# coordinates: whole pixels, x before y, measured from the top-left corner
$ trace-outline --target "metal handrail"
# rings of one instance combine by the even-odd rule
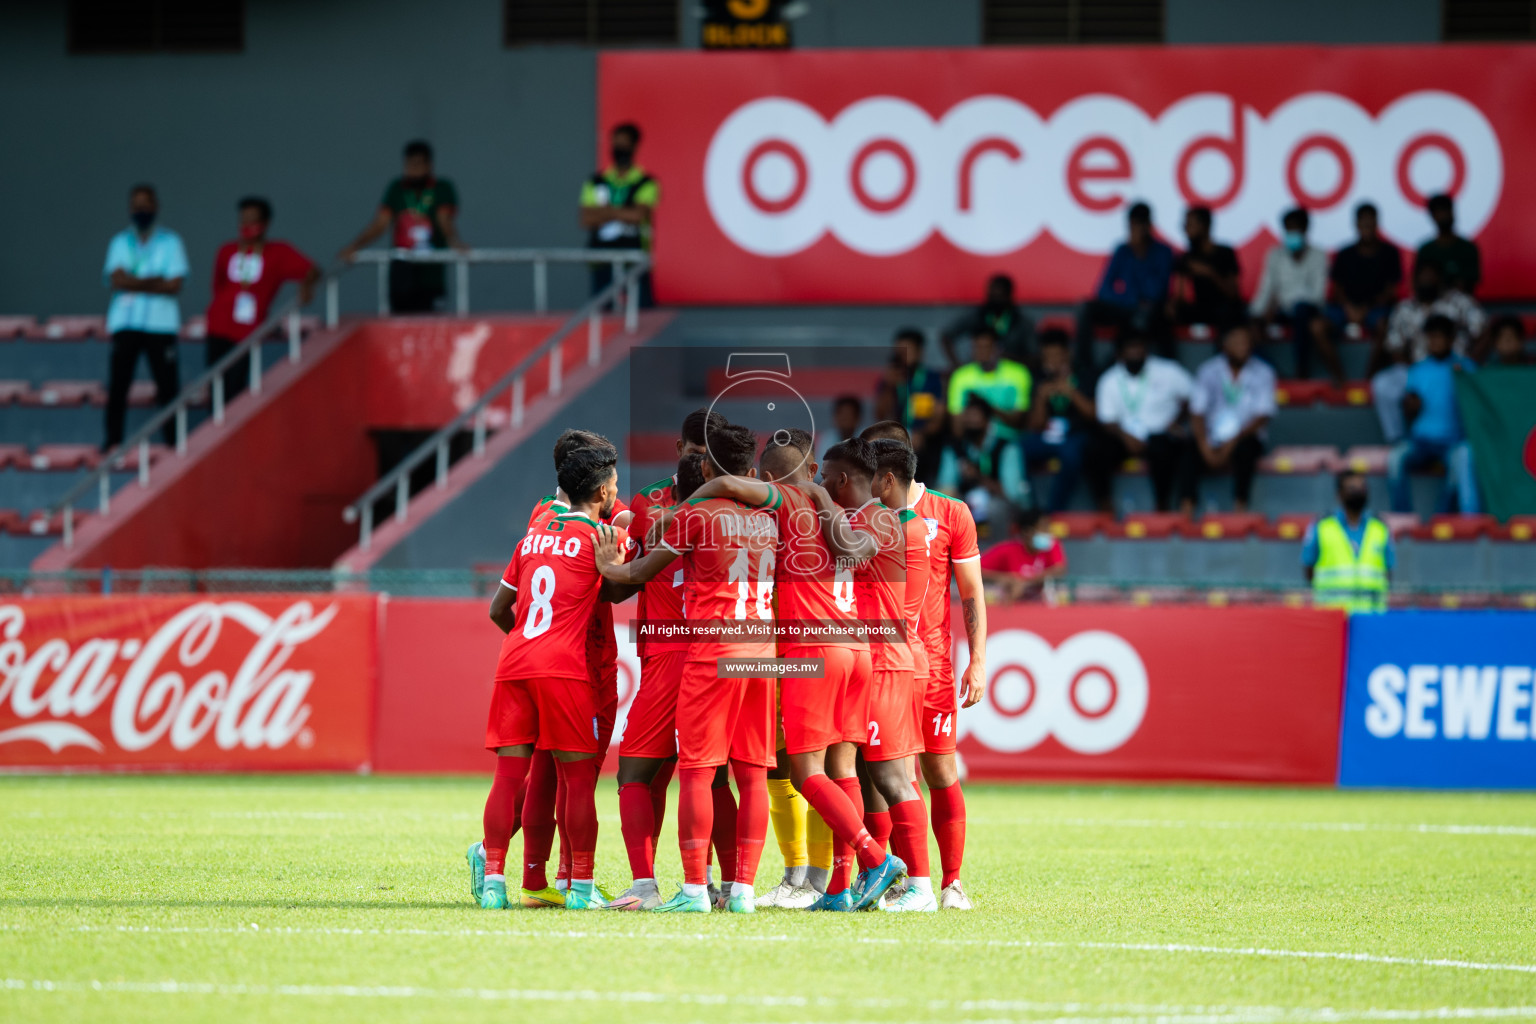
[[[615,274],[613,281],[567,320],[539,346],[481,394],[478,400],[407,455],[400,463],[342,511],[345,523],[361,521],[359,547],[366,552],[372,545],[374,503],[392,490],[395,494],[394,518],[403,524],[408,518],[411,473],[429,459],[436,459],[435,487],[442,488],[447,484],[451,439],[472,423],[474,457],[484,456],[488,427],[488,412],[494,402],[510,389],[509,425],[514,429],[522,426],[525,414],[524,377],[547,355],[549,362],[549,395],[556,396],[562,391],[561,343],[584,321],[588,324],[588,366],[600,362],[602,310],[624,292],[624,330],[631,334],[638,328],[638,288],[640,279],[650,265],[647,256],[636,260],[633,254],[625,262],[632,264]]]
[[[74,504],[94,487],[98,494],[98,514],[107,515],[111,507],[111,473],[124,467],[127,452],[137,448],[138,483],[146,488],[150,482],[151,436],[174,419],[176,453],[186,455],[190,406],[210,389],[213,423],[222,424],[225,417],[224,373],[243,359],[250,359],[249,391],[256,396],[262,391],[263,359],[261,344],[286,324],[289,362],[299,362],[302,351],[299,295],[295,294],[273,308],[266,318],[238,345],[196,379],[184,386],[176,397],[121,443],[118,451],[91,470],[48,509],[48,519],[61,514],[64,548],[74,546]],[[388,315],[388,267],[391,262],[456,263],[456,314],[468,315],[468,264],[527,262],[533,264],[536,312],[547,309],[547,268],[550,263],[610,263],[614,269],[615,284],[583,308],[583,312],[617,296],[620,282],[626,283],[628,303],[626,329],[632,330],[639,274],[650,265],[649,254],[636,250],[547,248],[414,251],[401,248],[357,251],[352,261],[339,262],[326,269],[319,283],[324,289],[324,323],[327,328],[338,326],[340,314],[339,279],[359,263],[374,263],[378,265],[379,315]]]

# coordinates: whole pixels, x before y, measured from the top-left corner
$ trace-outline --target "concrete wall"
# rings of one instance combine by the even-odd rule
[[[163,222],[185,235],[194,270],[183,300],[184,313],[199,312],[207,300],[209,262],[216,246],[230,234],[236,198],[248,192],[265,193],[277,207],[276,232],[316,255],[330,256],[366,222],[409,137],[426,136],[437,145],[439,171],[461,186],[464,237],[488,245],[578,245],[574,209],[575,190],[594,165],[595,51],[580,46],[503,48],[499,0],[463,0],[427,5],[407,0],[247,0],[246,50],[234,55],[142,55],[73,57],[65,54],[65,0],[8,0],[0,8],[0,126],[10,245],[0,247],[0,312],[72,313],[102,310],[106,300],[99,273],[107,237],[125,222],[125,191],[133,181],[151,180],[162,189]],[[1290,41],[1361,42],[1429,41],[1439,34],[1439,0],[1166,0],[1167,39],[1173,43]],[[808,0],[809,11],[794,25],[798,46],[965,46],[980,42],[982,0]],[[522,307],[532,292],[524,274],[487,268],[474,274],[475,309]],[[585,291],[579,270],[552,279],[554,301],[569,306]],[[364,309],[372,297],[372,278],[360,272],[344,296],[349,306]],[[697,43],[696,4],[683,0],[681,38],[687,47]]]

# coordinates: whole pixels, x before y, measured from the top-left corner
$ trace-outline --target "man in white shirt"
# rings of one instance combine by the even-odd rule
[[[1328,281],[1328,260],[1326,254],[1308,244],[1306,238],[1310,218],[1305,208],[1296,207],[1286,212],[1282,220],[1282,243],[1267,253],[1259,286],[1250,307],[1252,316],[1288,330],[1295,348],[1297,375],[1303,379],[1311,377],[1311,354],[1315,348],[1336,383],[1343,384],[1343,367],[1323,313]]]
[[[1114,474],[1128,456],[1146,460],[1158,511],[1168,511],[1172,506],[1175,479],[1187,461],[1185,454],[1189,441],[1177,427],[1194,385],[1190,376],[1176,361],[1148,356],[1148,339],[1133,333],[1122,340],[1118,360],[1100,378],[1096,390],[1095,410],[1102,429],[1091,444],[1085,459],[1085,472],[1096,506],[1104,512],[1113,512],[1111,489]],[[1181,499],[1192,501],[1186,485]]]
[[[154,187],[141,183],[130,191],[130,225],[115,235],[109,243],[103,274],[113,295],[107,318],[107,329],[112,339],[103,452],[117,447],[123,440],[128,394],[140,353],[146,358],[156,385],[156,404],[161,407],[173,401],[179,391],[177,348],[180,320],[178,295],[189,268],[183,243],[177,233],[155,225],[159,205]],[[166,423],[163,434],[167,444],[175,444],[174,420]]]
[[[1204,471],[1218,472],[1229,469],[1233,477],[1233,507],[1240,512],[1248,510],[1256,465],[1263,452],[1265,427],[1276,412],[1276,376],[1270,365],[1252,356],[1253,338],[1249,327],[1241,325],[1229,329],[1223,338],[1222,353],[1201,364],[1190,400],[1191,426],[1197,446],[1191,457],[1194,478]]]

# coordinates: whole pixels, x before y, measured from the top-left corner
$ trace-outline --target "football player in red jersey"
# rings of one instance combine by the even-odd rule
[[[643,632],[636,638],[641,660],[641,684],[628,712],[619,750],[618,781],[621,826],[632,875],[632,884],[609,905],[616,910],[651,910],[662,903],[655,877],[654,858],[664,813],[666,793],[677,759],[676,724],[678,690],[689,645],[686,638],[646,637]],[[629,537],[646,552],[656,545],[645,543],[647,530],[662,523],[661,512],[678,508],[703,484],[703,453],[686,453],[671,479],[646,490],[652,500],[638,506]],[[645,585],[637,618],[639,629],[676,627],[684,623],[684,568],[679,563]],[[734,849],[734,829],[727,842]]]
[[[671,521],[657,547],[630,563],[619,562],[617,546],[605,544],[599,553],[599,569],[614,583],[643,584],[667,571],[681,558],[685,575],[685,607],[691,640],[679,685],[676,719],[680,781],[679,840],[686,881],[677,896],[653,909],[662,912],[709,912],[706,865],[714,818],[712,786],[718,766],[730,763],[740,796],[734,868],[727,909],[740,914],[755,911],[752,886],[767,829],[766,770],[774,764],[773,689],[770,679],[743,674],[742,664],[773,657],[773,577],[777,527],[771,510],[754,509],[731,499],[691,498]],[[703,476],[752,475],[756,441],[751,429],[727,424],[710,429]]]
[[[773,508],[779,524],[775,588],[779,629],[779,657],[822,660],[822,674],[816,678],[785,674],[778,683],[779,709],[792,785],[834,830],[834,870],[820,898],[767,904],[822,910],[851,910],[854,900],[848,886],[851,863],[856,854],[863,869],[877,869],[889,855],[862,824],[863,800],[855,770],[855,744],[864,742],[866,729],[865,705],[872,671],[868,643],[861,634],[850,566],[877,553],[872,537],[849,529],[845,512],[812,479],[817,469],[808,434],[788,429],[777,432],[760,459],[760,478],[716,477],[701,489],[698,496],[727,495],[754,506]]]
[[[562,902],[567,909],[595,909],[603,904],[594,897],[593,868],[597,827],[594,795],[599,751],[599,721],[595,690],[591,684],[585,640],[599,596],[622,597],[622,588],[607,585],[597,568],[595,551],[600,520],[610,515],[617,498],[616,453],[611,446],[581,448],[566,454],[559,471],[560,486],[570,500],[569,510],[540,518],[515,550],[506,583],[514,618],[498,666],[485,744],[517,771],[526,772],[535,748],[550,751],[564,785],[559,817],[565,824],[572,860],[572,883]],[[481,906],[506,905],[505,881],[487,872]],[[536,841],[525,828],[525,861],[530,860],[528,847]]]
[[[926,523],[929,540],[930,579],[919,625],[931,668],[921,715],[925,748],[918,760],[932,801],[932,827],[939,847],[942,872],[941,909],[972,909],[959,879],[964,853],[966,818],[956,759],[956,712],[979,702],[985,694],[986,677],[985,645],[987,622],[975,522],[966,503],[914,482],[908,489],[903,506],[913,509]],[[957,695],[951,655],[953,643],[950,625],[950,578],[954,578],[961,605],[969,657]],[[881,421],[865,429],[860,436],[871,441],[886,439],[909,443],[908,431],[897,421]]]

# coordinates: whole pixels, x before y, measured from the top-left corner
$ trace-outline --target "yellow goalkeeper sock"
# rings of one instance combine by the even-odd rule
[[[825,892],[833,861],[833,832],[814,808],[808,810],[807,823],[809,867],[808,872],[808,882],[819,891]]]
[[[807,863],[807,802],[794,788],[790,780],[768,778],[767,782],[770,818],[786,869],[804,868]]]

